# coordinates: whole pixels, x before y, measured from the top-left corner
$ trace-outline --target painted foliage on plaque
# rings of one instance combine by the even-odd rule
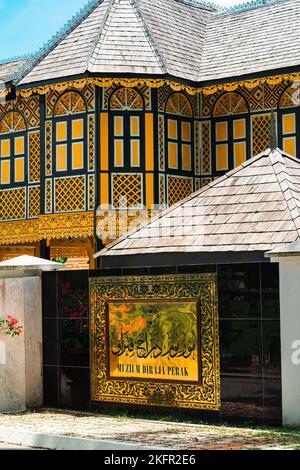
[[[147,380],[160,380],[199,383],[201,376],[198,344],[200,344],[198,309],[198,301],[183,301],[161,300],[159,301],[120,301],[108,303],[109,357],[109,374],[111,378],[121,378]]]

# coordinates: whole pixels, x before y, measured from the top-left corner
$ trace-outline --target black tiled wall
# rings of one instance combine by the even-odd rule
[[[175,267],[165,268],[145,268],[143,274],[152,275],[178,273],[217,272],[219,297],[221,359],[221,387],[222,407],[219,417],[220,422],[230,420],[281,423],[280,329],[279,308],[279,274],[277,265],[268,263],[243,264]],[[112,275],[134,275],[139,274],[135,269],[119,271],[78,271],[51,273],[45,273],[43,277],[44,369],[44,400],[46,405],[65,408],[84,409],[91,409],[90,396],[89,322],[89,297],[88,292],[89,276]]]
[[[90,409],[90,392],[89,388],[90,378],[89,337],[89,271],[68,271],[54,273],[45,273],[43,277],[43,314],[44,358],[44,399],[45,405],[64,408],[81,409]]]

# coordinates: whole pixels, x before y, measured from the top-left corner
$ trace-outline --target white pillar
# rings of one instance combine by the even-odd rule
[[[271,258],[272,262],[279,262],[280,290],[280,310],[281,332],[281,359],[282,381],[282,413],[283,425],[289,427],[300,427],[300,254],[292,250],[284,252],[279,250],[266,254]]]
[[[0,316],[10,315],[18,319],[23,328],[22,334],[18,337],[13,337],[0,335],[0,412],[15,412],[42,405],[43,401],[43,383],[42,308],[41,275],[42,271],[61,267],[55,263],[39,261],[43,263],[41,267],[38,263],[38,259],[29,257],[22,257],[22,262],[15,261],[13,267],[7,263],[0,263]]]

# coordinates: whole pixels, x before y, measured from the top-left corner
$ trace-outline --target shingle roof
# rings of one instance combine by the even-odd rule
[[[256,0],[236,9],[221,12],[207,4],[197,0],[92,0],[92,5],[74,26],[68,29],[48,48],[20,78],[19,84],[23,85],[84,74],[88,72],[100,74],[112,74],[167,75],[196,82],[205,82],[218,79],[223,79],[300,65],[300,0],[264,0]]]
[[[18,69],[24,65],[28,61],[24,60],[16,60],[9,62],[4,63],[0,63],[0,81],[6,83],[12,81],[14,75]]]
[[[269,150],[253,158],[234,170],[164,212],[151,222],[124,238],[113,243],[101,252],[101,256],[129,255],[178,252],[241,252],[260,251],[264,252],[296,240],[300,237],[300,162],[277,149]]]
[[[21,85],[52,79],[78,75],[88,72],[99,73],[129,73],[151,75],[163,75],[168,74],[191,80],[196,80],[199,72],[199,59],[204,42],[207,22],[214,12],[210,6],[188,0],[100,0],[90,14],[86,17],[54,47],[38,60],[31,70],[20,81]]]
[[[271,70],[300,65],[300,0],[282,0],[275,3],[251,10],[228,14],[214,15],[209,23],[202,56],[198,81],[207,81],[244,75]]]

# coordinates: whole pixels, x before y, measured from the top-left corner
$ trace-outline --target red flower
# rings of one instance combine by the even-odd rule
[[[9,315],[7,317],[10,321],[9,320],[8,327],[10,328],[17,324],[18,324],[18,320],[13,317]]]

